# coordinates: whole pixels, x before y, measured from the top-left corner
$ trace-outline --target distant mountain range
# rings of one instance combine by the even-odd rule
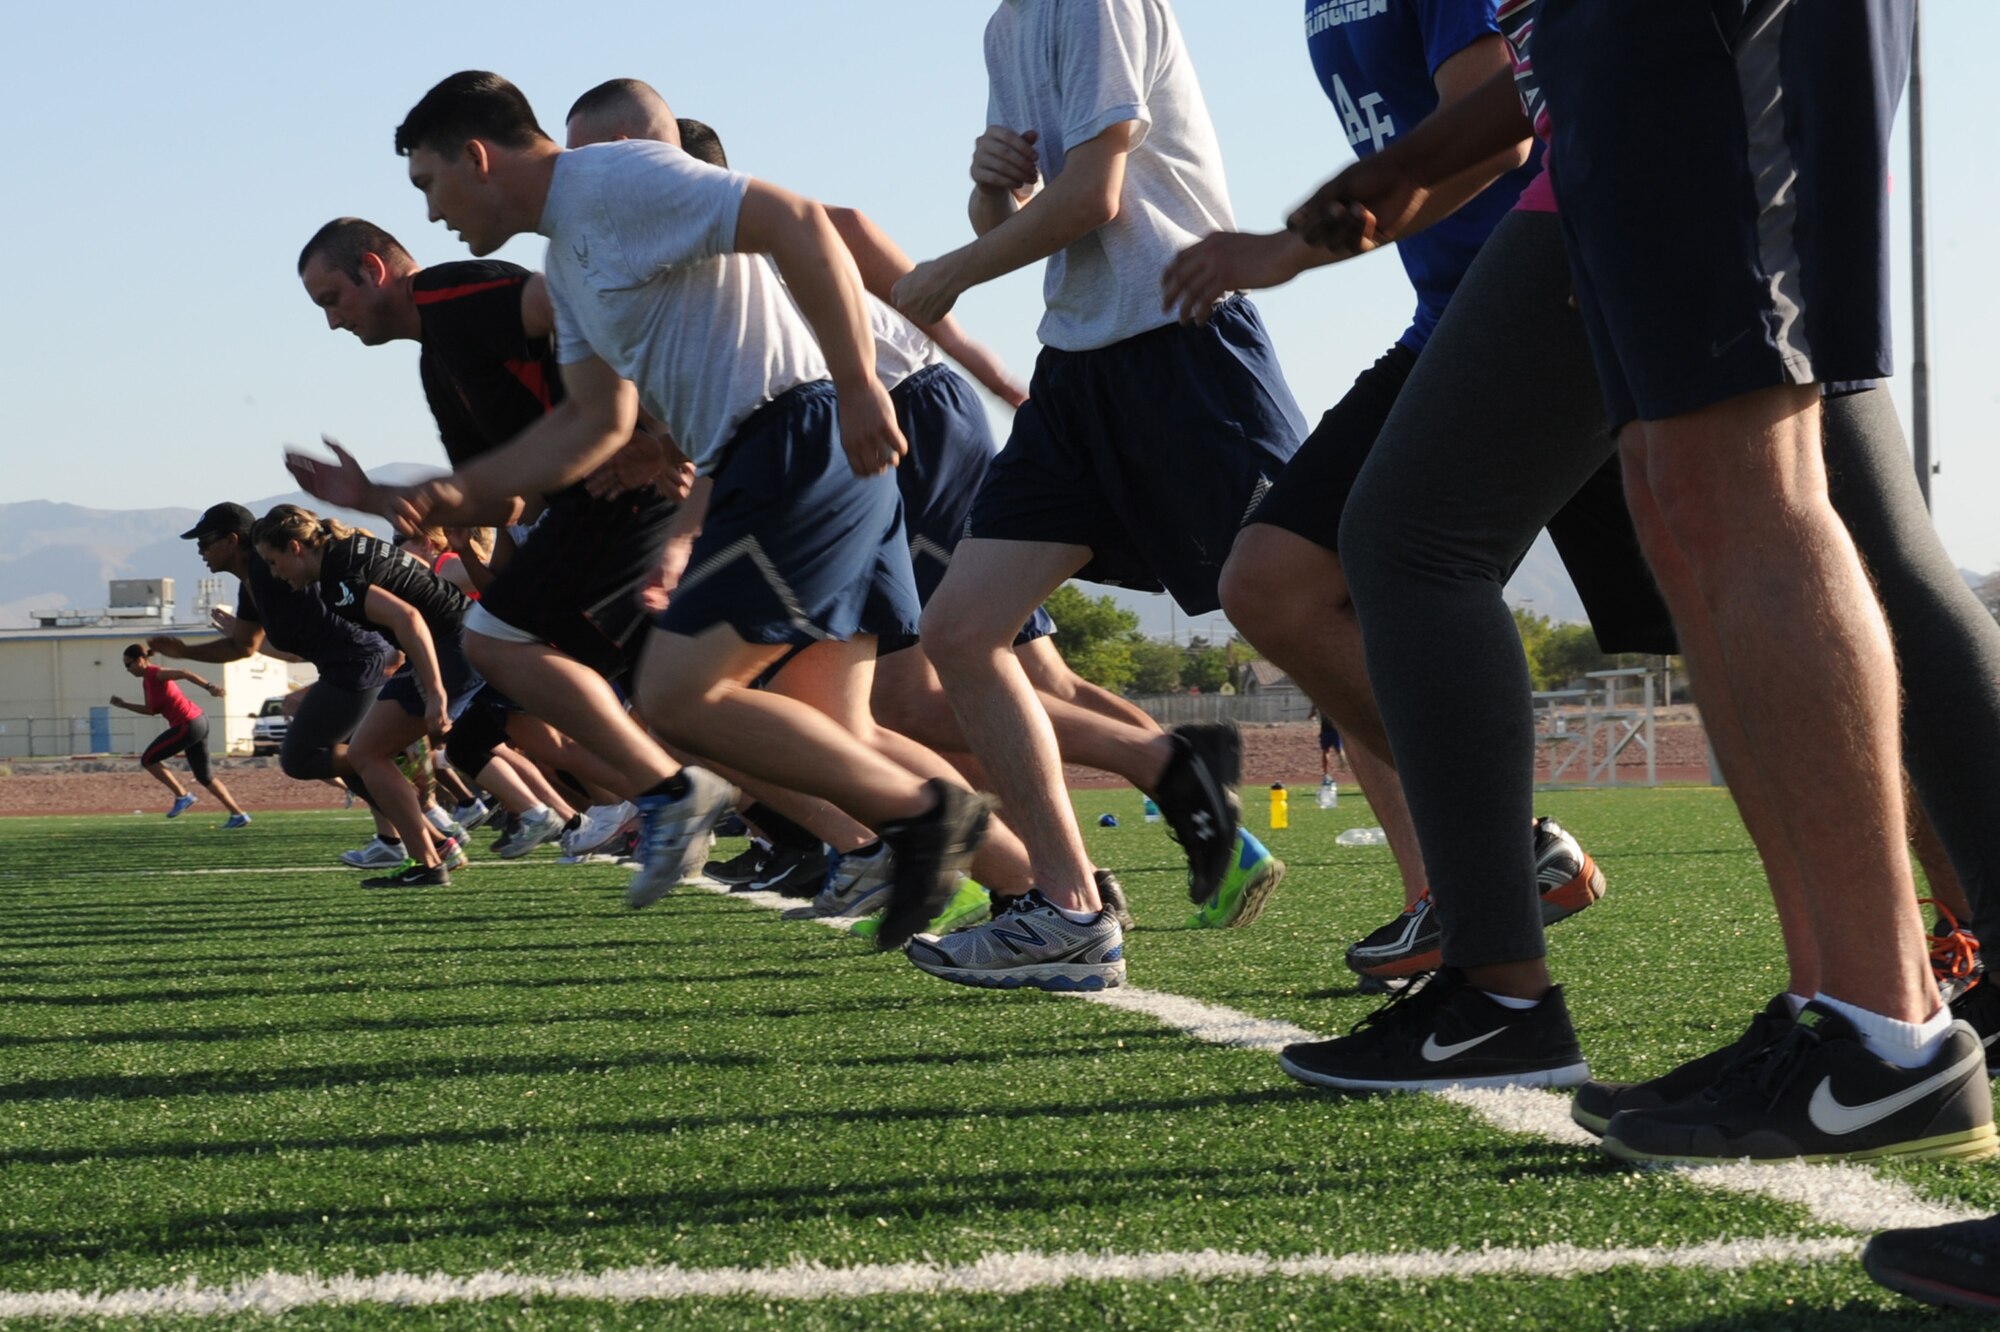
[[[109,579],[173,577],[178,610],[183,619],[191,618],[200,579],[208,576],[190,542],[179,537],[199,516],[201,509],[178,507],[106,511],[44,500],[0,504],[0,629],[32,626],[31,611],[61,608],[95,608],[105,605]],[[1559,622],[1584,620],[1584,607],[1546,534],[1538,540],[1506,588],[1507,601]],[[1090,587],[1107,592],[1139,615],[1142,632],[1155,637],[1226,636],[1228,630],[1220,613],[1190,622],[1164,596]],[[235,498],[260,515],[278,503],[298,503],[383,534],[389,529],[385,519],[327,508],[299,492],[251,498],[219,494],[218,500]],[[377,480],[400,482],[437,473],[437,467],[403,462],[375,470]],[[1968,583],[1977,586],[1985,577],[1961,570]]]
[[[200,579],[210,576],[189,541],[180,538],[204,510],[184,507],[108,510],[44,501],[0,503],[0,628],[31,627],[31,611],[72,608],[93,609],[106,605],[110,579],[172,577],[179,619],[192,619]],[[383,534],[389,527],[382,518],[330,508],[297,491],[273,496],[251,497],[219,493],[216,502],[234,499],[260,515],[279,503],[296,503]],[[379,480],[396,481],[437,474],[439,468],[396,463],[375,472]],[[225,590],[225,600],[234,600],[233,579]]]

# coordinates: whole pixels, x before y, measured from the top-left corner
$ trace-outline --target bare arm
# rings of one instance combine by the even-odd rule
[[[1126,157],[1132,141],[1132,121],[1117,123],[1069,152],[1062,172],[1034,197],[968,245],[920,265],[894,287],[894,305],[914,321],[925,325],[942,319],[966,290],[1049,257],[1116,218],[1122,193]]]
[[[982,236],[1005,221],[1033,196],[1040,174],[1035,130],[1018,133],[1004,126],[993,125],[976,140],[970,173],[975,185],[968,204],[968,217],[976,236]]]
[[[1496,37],[1473,44],[1438,69],[1441,104],[1432,115],[1377,153],[1348,167],[1292,213],[1287,226],[1309,242],[1352,254],[1412,235],[1456,211],[1504,172],[1527,160],[1533,129],[1523,111],[1510,68],[1496,67]]]
[[[110,697],[108,701],[110,705],[145,716],[153,715],[152,710],[144,706],[127,702],[120,697],[115,695]]]
[[[231,616],[226,624],[217,623],[224,632],[224,637],[196,644],[189,644],[180,636],[162,635],[148,637],[147,644],[155,653],[179,659],[215,664],[245,659],[267,649],[264,630],[260,624]]]
[[[530,338],[548,338],[555,335],[555,323],[552,304],[544,275],[535,272],[524,284],[522,294],[522,317],[524,329]]]
[[[160,678],[165,681],[184,681],[200,687],[216,697],[222,697],[225,691],[223,686],[211,682],[201,676],[186,670],[168,668],[160,670]]]
[[[876,474],[895,464],[907,449],[887,394],[874,374],[874,346],[858,270],[821,205],[760,181],[751,180],[739,210],[735,246],[738,251],[770,255],[820,344],[836,389],[842,442],[853,470],[860,475]]]
[[[446,698],[435,644],[428,627],[418,612],[408,603],[379,587],[369,587],[364,600],[364,613],[370,621],[387,629],[407,656],[426,705],[426,724],[432,735],[442,735],[449,727]]]
[[[600,359],[594,357],[563,368],[566,398],[507,444],[475,459],[452,475],[396,491],[394,502],[381,512],[405,532],[432,520],[465,526],[506,523],[516,497],[557,490],[586,476],[629,441],[638,412],[636,390]]]

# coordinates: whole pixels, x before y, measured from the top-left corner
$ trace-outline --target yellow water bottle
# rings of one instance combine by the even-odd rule
[[[1289,820],[1288,811],[1288,790],[1282,783],[1272,783],[1270,790],[1269,827],[1274,830],[1288,829]]]

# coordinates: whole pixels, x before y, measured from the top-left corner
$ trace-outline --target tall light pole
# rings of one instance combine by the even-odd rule
[[[1921,0],[1913,0],[1912,41],[1908,86],[1909,110],[1908,127],[1913,347],[1911,375],[1912,386],[1913,458],[1919,488],[1927,508],[1931,505],[1932,448],[1929,346],[1924,114],[1922,62]]]

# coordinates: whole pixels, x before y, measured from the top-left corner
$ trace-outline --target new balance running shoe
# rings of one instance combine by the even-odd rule
[[[1955,1021],[1928,1063],[1905,1069],[1872,1055],[1848,1020],[1819,1002],[1809,1002],[1783,1036],[1755,1054],[1732,1065],[1714,1087],[1678,1103],[1651,1110],[1622,1110],[1610,1119],[1602,1141],[1607,1154],[1626,1161],[1693,1165],[1735,1161],[1983,1158],[1998,1150],[1984,1050],[1972,1028]]]
[[[1585,1130],[1603,1136],[1611,1118],[1621,1110],[1651,1110],[1675,1104],[1709,1090],[1738,1061],[1756,1054],[1787,1033],[1793,1022],[1789,1001],[1782,993],[1772,999],[1737,1040],[1642,1083],[1588,1080],[1577,1087],[1571,1105],[1571,1119]]]
[[[709,828],[732,806],[736,796],[735,788],[724,779],[700,767],[686,767],[682,771],[687,787],[679,799],[663,795],[643,795],[637,802],[641,819],[639,852],[643,865],[626,890],[627,905],[637,910],[658,900],[684,879],[691,849],[700,847],[704,855]]]
[[[1000,916],[950,934],[923,933],[910,940],[905,953],[917,967],[937,977],[960,984],[998,989],[1035,988],[1052,991],[1100,990],[1124,984],[1123,933],[1109,911],[1100,911],[1091,923],[1072,922],[1034,890],[1010,901],[1010,909]]]
[[[894,857],[891,891],[876,941],[878,949],[899,948],[946,908],[985,836],[990,816],[987,799],[955,784],[932,778],[925,785],[937,802],[922,815],[882,825],[878,833]]]
[[[1247,830],[1239,828],[1231,867],[1214,895],[1189,917],[1188,925],[1195,928],[1241,928],[1252,924],[1262,913],[1270,897],[1284,876],[1286,867]]]
[[[1173,751],[1153,796],[1172,834],[1188,858],[1190,899],[1197,904],[1206,903],[1217,893],[1229,871],[1240,818],[1241,735],[1233,724],[1227,723],[1191,723],[1175,727],[1168,733]]]
[[[184,793],[175,799],[165,817],[169,819],[176,819],[197,802],[198,797],[191,793]]]
[[[1563,1087],[1583,1081],[1589,1073],[1571,1024],[1560,985],[1551,988],[1535,1007],[1519,1011],[1499,1003],[1469,983],[1455,969],[1443,969],[1421,985],[1411,985],[1354,1027],[1346,1037],[1287,1045],[1280,1054],[1281,1069],[1299,1081],[1347,1092],[1431,1091],[1452,1087]]]
[[[378,835],[364,847],[343,852],[340,857],[343,863],[356,868],[384,868],[402,865],[407,858],[401,841],[389,842]]]

